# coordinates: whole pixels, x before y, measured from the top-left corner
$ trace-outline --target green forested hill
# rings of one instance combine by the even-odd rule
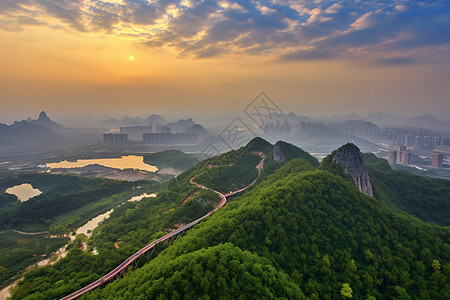
[[[276,143],[285,158],[285,161],[279,162],[274,160],[274,145],[258,137],[250,141],[246,146],[234,151],[231,151],[209,159],[199,164],[203,166],[200,170],[197,166],[196,174],[198,174],[197,181],[206,186],[225,193],[242,188],[249,185],[259,175],[255,168],[261,160],[261,152],[264,156],[264,167],[258,182],[260,182],[287,162],[297,158],[305,159],[307,164],[314,168],[319,166],[317,159],[301,149],[291,144],[280,141]]]
[[[144,154],[144,162],[148,164],[156,166],[160,169],[168,167],[171,167],[175,169],[184,171],[194,166],[199,162],[195,155],[191,154],[187,154],[179,150],[165,150],[165,151],[154,153]]]
[[[240,148],[206,160],[200,164],[204,167],[196,170],[196,181],[201,184],[224,193],[241,189],[254,181],[258,177],[258,172],[255,168],[261,160],[261,156],[257,153],[263,153],[263,155],[270,156],[273,146],[265,140],[257,137],[252,140],[245,146]]]
[[[120,283],[115,289],[90,295],[88,299],[233,299],[302,299],[303,295],[298,286],[283,272],[276,269],[268,260],[248,251],[244,251],[229,243],[225,243],[214,247],[204,248],[174,258],[166,256],[160,259],[151,261],[146,267],[146,272],[139,272],[140,276]]]
[[[101,209],[107,210],[114,206],[114,203],[106,203],[107,198],[119,193],[129,190],[142,183],[137,182],[133,183],[100,178],[89,178],[73,175],[57,175],[47,174],[32,173],[28,174],[7,175],[0,177],[0,191],[3,192],[7,188],[18,184],[29,183],[43,192],[41,194],[25,202],[13,201],[3,193],[0,199],[10,199],[7,204],[3,201],[4,205],[0,205],[0,229],[12,228],[27,231],[41,231],[48,230],[56,218],[63,215],[68,214],[89,204],[105,202],[104,207],[92,208],[89,215],[77,218],[82,222],[92,216]],[[82,225],[80,224],[65,224],[68,225]],[[156,187],[156,182],[151,184]]]
[[[78,239],[68,247],[67,257],[59,261],[54,265],[32,270],[26,274],[24,282],[20,283],[13,293],[13,299],[25,299],[28,295],[29,299],[58,299],[94,281],[111,270],[129,256],[150,242],[169,232],[181,224],[185,224],[205,214],[214,208],[221,199],[218,195],[210,191],[204,191],[190,184],[189,180],[192,176],[190,172],[186,172],[176,178],[166,182],[156,198],[150,198],[144,199],[140,202],[129,202],[117,207],[106,222],[95,229],[92,237],[88,242],[88,251],[81,251],[82,239]],[[91,251],[94,247],[99,253],[95,256]],[[190,200],[183,203],[190,196]]]
[[[446,226],[450,226],[450,180],[425,177],[411,174],[405,172],[392,170],[386,160],[377,158],[372,154],[365,154],[365,159],[366,163],[374,189],[374,194],[376,198],[394,204],[408,213],[425,221]]]
[[[296,158],[302,158],[306,160],[314,167],[318,167],[319,163],[317,159],[306,152],[300,148],[297,147],[293,145],[283,141],[279,141],[275,144],[279,146],[287,162],[288,161],[289,161]]]
[[[209,251],[222,251],[219,246],[224,243],[230,243],[239,250],[249,251],[268,260],[277,271],[288,274],[287,282],[296,284],[309,299],[339,299],[344,282],[350,285],[354,299],[364,299],[371,296],[377,299],[449,299],[450,293],[449,279],[450,265],[449,228],[430,225],[396,212],[383,203],[362,194],[351,184],[336,176],[324,171],[302,171],[291,166],[296,161],[288,164],[256,188],[239,199],[231,203],[177,241],[149,264],[133,272],[127,277],[100,290],[87,295],[87,299],[125,299],[129,297],[152,297],[154,291],[158,291],[161,299],[175,297],[184,291],[182,275],[185,269],[196,271],[196,265],[191,265],[190,258],[203,261],[200,268],[201,274],[209,274],[202,284],[187,284],[193,299],[208,296],[221,287],[220,282],[225,281],[229,283],[242,277],[241,272],[229,265],[220,272],[215,271],[216,257],[222,254],[210,255]],[[288,284],[283,284],[283,288],[275,290],[274,297],[285,297],[290,289]],[[258,295],[246,292],[248,287],[236,287],[240,293],[244,293],[247,299],[257,299]],[[290,168],[293,172],[284,175],[285,168]],[[167,261],[175,261],[170,266]]]
[[[24,298],[26,294],[40,295],[44,298],[56,298],[61,297],[89,283],[112,269],[124,259],[138,249],[179,225],[186,223],[204,214],[218,204],[219,198],[215,193],[203,191],[189,183],[189,179],[196,175],[209,172],[216,168],[209,168],[208,165],[222,165],[231,164],[248,154],[257,163],[261,160],[260,156],[251,152],[267,152],[264,172],[264,176],[269,176],[270,170],[274,170],[284,165],[284,163],[273,162],[272,145],[261,139],[256,139],[251,143],[240,150],[241,157],[236,150],[204,161],[174,179],[163,184],[157,198],[145,199],[139,203],[128,203],[116,209],[109,219],[95,230],[93,236],[88,242],[89,249],[96,248],[100,254],[94,256],[88,251],[83,252],[78,249],[79,241],[71,246],[68,256],[53,266],[33,271],[27,274],[25,282],[19,286],[15,293],[15,298]],[[312,170],[313,168],[305,159],[286,167],[284,172],[289,172],[293,168],[304,170]],[[245,167],[238,176],[249,176],[253,181],[257,174],[254,162]],[[218,184],[223,177],[210,176],[212,182]],[[121,248],[116,250],[115,243]],[[35,285],[36,281],[42,284]],[[49,285],[55,288],[48,289]],[[233,176],[231,180],[237,180]]]
[[[352,182],[326,170],[316,170],[307,159],[299,158],[283,163],[274,161],[271,147],[265,147],[266,163],[258,184],[251,190],[238,197],[179,238],[149,262],[114,283],[86,294],[83,299],[343,299],[351,297],[355,299],[450,299],[450,228],[426,223],[407,214],[387,200],[362,194]],[[187,220],[202,214],[217,202],[216,195],[198,193],[198,188],[188,184],[191,177],[210,170],[209,164],[225,166],[236,162],[236,150],[205,161],[167,183],[155,199],[148,199],[136,204],[127,204],[118,209],[105,224],[98,228],[89,242],[89,247],[96,246],[100,254],[96,255],[79,250],[79,242],[72,245],[67,258],[52,266],[30,272],[13,294],[13,299],[54,299],[70,293],[112,269],[126,257],[143,245],[157,238],[175,226],[178,219]],[[211,183],[222,178],[211,176]],[[246,152],[258,158],[254,153],[257,149]],[[114,249],[115,241],[121,249]],[[260,145],[268,145],[258,140]]]
[[[64,245],[69,241],[68,235],[71,231],[87,222],[91,218],[107,211],[137,194],[157,190],[157,182],[137,182],[133,183],[99,178],[88,178],[72,175],[59,175],[32,173],[20,173],[18,174],[7,174],[0,176],[0,226],[0,287],[4,286],[23,270],[27,267],[43,259]],[[29,183],[44,193],[25,202],[20,202],[16,196],[4,193],[6,188],[23,183]],[[34,235],[26,234],[30,232],[43,232],[42,234]],[[12,230],[26,231],[26,233],[20,234]],[[132,189],[139,185],[144,189]]]

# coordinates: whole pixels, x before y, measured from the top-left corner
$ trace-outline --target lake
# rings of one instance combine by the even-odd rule
[[[69,161],[65,160],[57,163],[47,163],[46,166],[51,169],[64,168],[66,169],[71,168],[79,168],[95,164],[101,165],[107,167],[118,169],[135,169],[153,172],[159,171],[157,167],[144,163],[143,156],[127,155],[129,156],[123,156],[120,158],[93,159],[82,159],[75,161]]]
[[[31,184],[25,183],[11,187],[7,189],[6,189],[5,193],[12,194],[16,196],[22,202],[24,202],[38,195],[42,194],[42,192],[38,189],[33,188]]]
[[[95,217],[90,220],[76,231],[76,234],[83,234],[90,238],[91,235],[93,230],[103,221],[109,218],[114,209],[112,209],[108,211]],[[131,197],[131,198],[126,201],[131,202],[141,201],[144,198],[157,197],[156,193],[149,194],[145,193],[138,196]],[[73,241],[76,238],[73,236],[70,237]]]

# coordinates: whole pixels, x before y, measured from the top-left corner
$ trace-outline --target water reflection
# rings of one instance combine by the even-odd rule
[[[92,235],[92,231],[103,221],[109,218],[114,209],[112,209],[102,214],[95,217],[90,220],[76,231],[76,234],[83,234],[89,237]],[[132,197],[126,201],[130,202],[140,201],[144,198],[157,197],[156,193],[148,194],[147,193],[143,193],[143,194],[136,196]],[[76,238],[73,236],[70,237],[73,241]]]
[[[6,189],[5,193],[12,194],[16,196],[22,202],[24,202],[38,195],[42,194],[42,192],[38,189],[33,188],[31,184],[25,183],[23,184],[14,186],[7,189]]]
[[[91,236],[92,232],[100,223],[106,219],[108,219],[110,215],[114,210],[113,208],[105,213],[102,214],[95,217],[90,220],[76,231],[76,234],[83,234],[89,237]],[[76,238],[73,236],[71,236],[71,239],[73,240]]]
[[[158,170],[157,167],[144,163],[143,156],[128,155],[130,156],[123,156],[120,158],[98,159],[81,159],[74,162],[70,162],[66,160],[56,163],[46,163],[47,167],[52,169],[59,168],[77,168],[84,167],[88,165],[98,164],[107,167],[118,169],[134,169],[143,170],[151,172],[155,172]]]

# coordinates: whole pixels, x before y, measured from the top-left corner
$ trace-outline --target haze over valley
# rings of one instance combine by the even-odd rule
[[[356,299],[375,300],[408,299],[450,299],[450,55],[450,5],[444,1],[295,1],[287,0],[267,1],[15,0],[0,3],[0,299]]]

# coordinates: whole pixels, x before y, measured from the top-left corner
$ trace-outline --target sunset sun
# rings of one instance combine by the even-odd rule
[[[171,298],[246,299],[450,299],[450,0],[356,0],[0,0],[0,299],[167,299]]]

